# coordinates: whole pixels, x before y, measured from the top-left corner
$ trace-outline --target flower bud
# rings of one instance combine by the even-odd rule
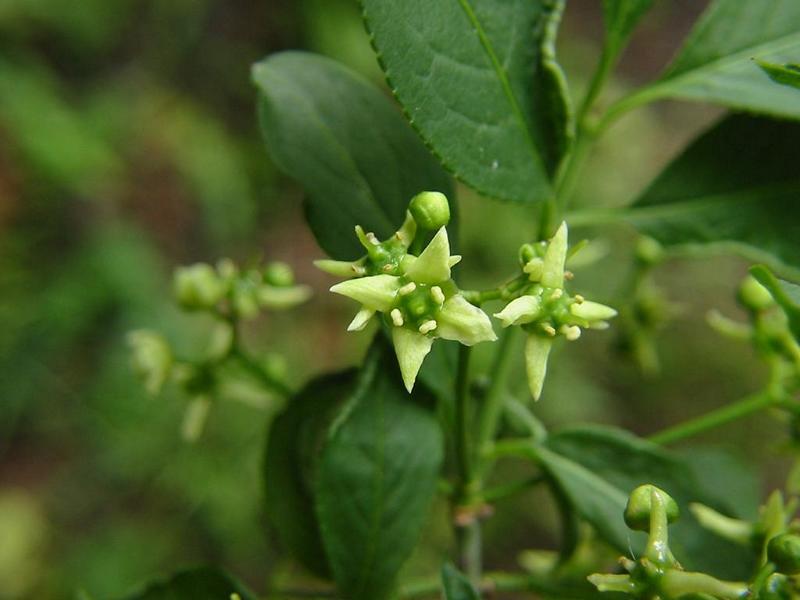
[[[635,255],[637,261],[642,265],[651,266],[657,264],[662,260],[664,252],[660,244],[652,238],[644,236],[640,239],[636,246]]]
[[[664,507],[668,523],[673,523],[679,518],[679,509],[677,504],[672,497],[662,490],[650,484],[646,484],[636,488],[630,495],[626,507],[624,514],[624,518],[626,523],[630,529],[640,531],[649,532],[652,507],[652,493],[654,492],[660,495],[664,502]]]
[[[774,537],[768,542],[767,549],[767,553],[769,561],[774,563],[778,572],[788,575],[793,575],[800,574],[800,535],[789,533],[784,533]]]
[[[179,304],[184,308],[191,310],[211,309],[222,299],[226,292],[226,286],[217,273],[209,264],[199,263],[189,266],[176,269],[173,282],[174,294]]]
[[[146,330],[131,331],[127,337],[127,341],[132,351],[131,363],[136,373],[141,377],[148,392],[154,395],[158,393],[167,379],[171,370],[173,362],[172,352],[166,339],[158,333]]]
[[[420,228],[430,230],[436,230],[447,225],[450,219],[450,210],[448,201],[446,196],[439,192],[426,191],[418,194],[412,199],[409,205],[409,211]]]
[[[774,299],[767,289],[751,276],[747,276],[743,281],[740,286],[738,293],[738,298],[742,305],[751,310],[756,311],[766,310],[775,304]]]
[[[290,266],[283,262],[276,262],[268,263],[263,273],[265,282],[273,286],[282,287],[288,287],[294,284],[294,275]]]

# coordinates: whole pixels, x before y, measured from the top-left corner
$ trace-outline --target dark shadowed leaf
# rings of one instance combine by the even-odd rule
[[[379,336],[368,355],[353,393],[331,427],[319,464],[316,485],[316,507],[326,551],[340,593],[349,600],[382,600],[391,594],[397,573],[415,546],[430,508],[442,459],[442,438],[436,419],[430,410],[418,404],[425,392],[419,384],[411,397],[407,394],[400,379],[392,351]]]
[[[233,593],[237,595],[243,600],[256,600],[256,596],[224,572],[212,568],[200,567],[179,572],[166,579],[149,584],[142,591],[126,596],[123,600],[230,600]]]
[[[324,550],[314,507],[313,484],[317,458],[327,430],[337,411],[352,391],[357,371],[353,371],[323,376],[312,381],[289,402],[288,409],[271,424],[264,465],[264,475],[267,515],[281,542],[292,556],[313,572],[324,577],[331,576]]]
[[[800,172],[796,158],[800,140],[800,124],[749,115],[734,115],[724,119],[699,137],[667,167],[639,198],[628,213],[628,220],[641,230],[665,245],[731,249],[769,261],[773,265],[800,266],[800,204],[796,201],[800,190]]]
[[[453,173],[471,187],[490,197],[534,202],[550,196],[549,178],[568,144],[569,110],[564,76],[554,59],[554,41],[564,2],[540,0],[406,0],[397,3],[384,0],[361,0],[367,25],[387,79],[412,124]]]
[[[330,59],[304,52],[291,51],[273,55],[253,66],[253,78],[259,91],[259,110],[262,132],[271,156],[280,168],[303,185],[307,193],[306,213],[309,224],[322,248],[336,259],[354,259],[364,253],[352,232],[358,223],[382,239],[391,235],[402,223],[409,200],[421,190],[441,191],[453,200],[452,181],[404,120],[389,98],[352,71]]]

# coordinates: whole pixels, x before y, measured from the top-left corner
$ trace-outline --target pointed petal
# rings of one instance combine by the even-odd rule
[[[434,284],[450,279],[450,248],[446,227],[441,227],[428,245],[406,271],[407,276],[412,280],[418,283]]]
[[[570,312],[574,315],[590,322],[606,320],[614,317],[618,314],[615,309],[599,303],[590,301],[583,301],[581,304],[575,303],[570,306]]]
[[[479,308],[471,304],[460,295],[456,295],[446,300],[442,308],[438,313],[436,318],[437,324],[436,335],[444,339],[453,340],[469,346],[485,341],[493,341],[497,339],[489,317]]]
[[[327,273],[339,277],[351,277],[363,275],[364,268],[361,264],[362,260],[356,261],[342,261],[326,259],[320,259],[313,262],[314,266]]]
[[[364,329],[372,317],[375,313],[375,311],[367,308],[361,308],[355,316],[349,325],[346,331],[360,331]]]
[[[305,285],[301,285],[286,287],[280,287],[265,285],[260,287],[256,291],[256,296],[259,303],[263,308],[278,309],[284,309],[293,307],[306,301],[312,296],[311,287]]]
[[[547,370],[547,364],[549,355],[552,345],[552,339],[536,334],[530,334],[527,339],[525,351],[526,369],[530,390],[535,401],[540,398]]]
[[[369,309],[384,312],[390,310],[394,303],[397,291],[401,285],[399,278],[391,275],[377,275],[348,280],[337,284],[331,287],[330,291],[350,298],[359,302]]]
[[[412,391],[417,375],[425,357],[430,351],[434,339],[402,327],[394,327],[392,331],[392,338],[405,387],[409,393]]]
[[[548,287],[559,288],[563,287],[564,277],[564,270],[566,259],[568,240],[568,231],[566,222],[563,222],[549,243],[545,254],[541,280],[542,285]]]
[[[511,301],[502,311],[493,315],[502,321],[503,327],[507,327],[513,325],[529,323],[533,321],[538,317],[541,306],[541,296],[525,295]]]

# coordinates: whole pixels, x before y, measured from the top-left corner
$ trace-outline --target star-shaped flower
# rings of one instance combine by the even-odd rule
[[[452,340],[468,345],[496,339],[490,320],[484,312],[470,303],[461,295],[451,277],[451,268],[461,260],[460,256],[450,254],[450,247],[446,227],[441,227],[424,250],[417,256],[406,253],[396,261],[396,267],[388,269],[383,273],[358,277],[333,285],[331,291],[348,297],[361,303],[362,307],[348,327],[349,332],[363,329],[375,313],[382,313],[392,332],[392,338],[405,386],[410,393],[423,361],[436,338]]]
[[[547,244],[542,256],[532,257],[523,267],[531,283],[524,294],[508,303],[505,308],[494,316],[502,321],[503,327],[521,325],[528,333],[525,352],[527,375],[532,396],[537,400],[541,395],[551,348],[556,336],[562,336],[572,342],[581,336],[581,328],[603,329],[608,327],[607,320],[616,316],[617,311],[602,304],[585,300],[581,295],[569,296],[564,287],[566,276],[565,266],[568,246],[568,231],[566,223],[562,223],[555,235]]]

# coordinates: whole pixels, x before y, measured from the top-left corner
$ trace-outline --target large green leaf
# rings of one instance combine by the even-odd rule
[[[450,563],[446,563],[442,568],[441,573],[445,600],[480,600],[480,595],[464,574],[459,571]]]
[[[675,553],[688,568],[710,571],[725,577],[740,577],[750,565],[746,552],[718,539],[702,530],[687,509],[688,503],[698,501],[731,513],[730,508],[724,500],[725,489],[712,496],[696,481],[694,473],[683,461],[660,447],[625,431],[607,427],[585,426],[560,431],[548,437],[546,444],[535,451],[539,461],[556,483],[579,515],[594,526],[603,538],[623,553],[640,552],[644,534],[631,532],[624,523],[623,515],[628,495],[635,487],[650,482],[665,490],[675,498],[682,510],[681,520],[671,528],[671,545]]]
[[[800,140],[800,124],[747,115],[735,115],[726,118],[696,139],[649,187],[626,213],[627,219],[642,231],[668,246],[706,246],[731,248],[775,264],[800,267],[800,205],[797,200],[800,189],[800,172],[796,158]]]
[[[569,112],[564,76],[554,59],[554,40],[564,1],[536,0],[361,0],[365,19],[387,79],[412,124],[456,176],[480,192],[496,198],[529,201],[542,200],[550,195],[549,179],[568,143]]]
[[[332,426],[318,466],[316,485],[317,512],[327,555],[340,593],[349,600],[381,600],[391,593],[397,573],[415,545],[430,508],[442,459],[443,446],[440,429],[431,411],[417,403],[424,392],[418,385],[412,398],[406,394],[390,349],[379,339],[369,353],[353,394]]]
[[[652,6],[654,0],[603,0],[603,10],[606,33],[605,44],[605,51],[611,57],[616,57],[625,45],[637,24]]]
[[[233,594],[238,594],[241,600],[255,600],[256,596],[224,572],[212,568],[200,567],[179,572],[164,580],[150,584],[141,591],[126,596],[124,600],[229,600]]]
[[[352,391],[356,372],[348,371],[343,373],[323,376],[312,381],[290,401],[287,410],[272,423],[266,453],[264,468],[265,492],[268,518],[288,552],[313,572],[324,577],[331,576],[314,507],[314,473],[321,444],[337,410]]]
[[[453,198],[452,181],[404,120],[389,98],[347,68],[329,59],[309,53],[292,51],[274,55],[256,64],[253,69],[253,78],[259,90],[259,112],[263,135],[272,158],[281,169],[301,183],[308,194],[306,212],[310,226],[322,248],[335,259],[354,259],[364,253],[353,233],[356,223],[384,238],[390,236],[402,223],[408,203],[413,196],[423,190],[440,191]]]
[[[770,62],[789,62],[800,54],[800,3],[795,0],[716,0],[706,11],[695,26],[675,59],[658,81],[641,92],[640,97],[649,99],[672,97],[718,103],[735,108],[800,119],[800,104],[793,89],[769,85],[769,77],[754,63],[753,58]]]

